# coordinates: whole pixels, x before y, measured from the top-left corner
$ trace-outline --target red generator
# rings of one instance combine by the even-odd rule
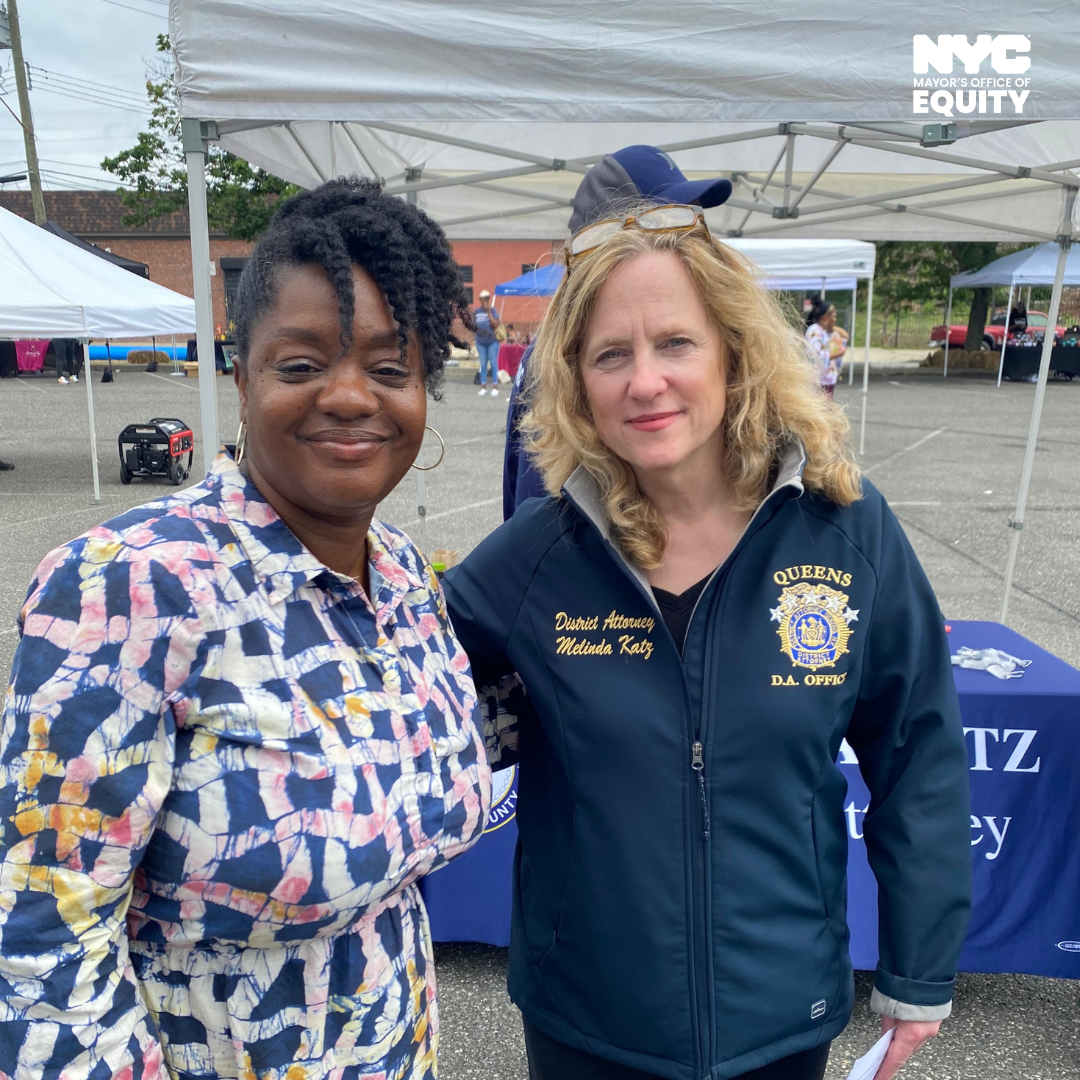
[[[157,476],[167,477],[174,485],[179,486],[189,476],[193,459],[193,433],[185,422],[177,418],[156,417],[143,424],[130,424],[123,429],[118,438],[121,483],[128,485],[134,477],[147,478]],[[186,465],[182,459],[186,453]]]

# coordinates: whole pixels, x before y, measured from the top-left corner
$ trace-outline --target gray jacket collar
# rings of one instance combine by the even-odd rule
[[[598,481],[582,466],[578,466],[563,485],[563,492],[590,521],[618,554],[630,572],[640,584],[650,598],[653,594],[645,572],[626,558],[618,544],[612,539],[610,522],[604,510]],[[776,479],[769,493],[756,510],[747,528],[772,496],[785,487],[792,487],[800,495],[803,491],[802,474],[806,459],[803,445],[793,440],[785,445],[781,451]]]

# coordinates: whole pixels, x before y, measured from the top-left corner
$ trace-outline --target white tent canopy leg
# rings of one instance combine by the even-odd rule
[[[1008,338],[1009,322],[1010,315],[1015,286],[1011,284],[1006,309],[1005,324],[1002,341],[997,382],[997,387],[1000,388],[1003,376],[1004,356]],[[1053,334],[1050,335],[1052,341]]]
[[[865,447],[866,418],[868,393],[868,384],[872,323],[873,281],[871,277],[868,281],[868,294],[863,372],[862,401],[862,407],[860,423],[859,454],[860,458],[864,453]]]
[[[1015,515],[1010,524],[1012,534],[1005,576],[1005,584],[999,622],[1006,623],[1020,536],[1029,493],[1054,340],[1054,329],[1057,325],[1066,264],[1070,241],[1066,233],[1059,241],[1059,252],[1046,331],[1043,341],[1038,378]],[[1074,194],[1067,200],[1067,227],[1071,229]]]
[[[947,378],[950,339],[951,335],[951,327],[953,288],[951,283],[949,289],[945,325],[945,340],[943,374],[943,378]]]
[[[854,345],[857,302],[857,285],[852,291],[852,303],[849,322],[848,349],[852,349]],[[849,375],[849,385],[853,385],[854,375],[854,363],[849,361],[848,365]]]
[[[87,341],[83,339],[81,346],[83,353],[84,380],[86,386],[92,472],[94,493],[93,503],[97,505],[101,503],[99,469],[97,449],[96,432],[92,385],[92,371],[90,365],[89,346]]]
[[[204,472],[208,472],[219,449],[215,352],[213,329],[208,217],[205,174],[206,144],[200,121],[183,120],[184,145],[188,182],[188,198],[193,281],[196,312],[196,344],[198,361],[201,431]]]

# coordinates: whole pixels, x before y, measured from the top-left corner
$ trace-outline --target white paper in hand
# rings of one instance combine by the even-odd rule
[[[855,1062],[846,1080],[872,1080],[885,1057],[894,1035],[895,1029],[889,1029],[874,1045],[867,1053]]]

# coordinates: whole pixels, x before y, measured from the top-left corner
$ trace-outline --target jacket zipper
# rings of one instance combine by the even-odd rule
[[[700,741],[694,741],[692,748],[692,769],[697,773],[699,790],[702,807],[703,821],[703,835],[706,845],[710,840],[710,828],[704,778],[704,763],[702,754],[703,746]]]
[[[705,886],[706,861],[699,849],[691,821],[689,834],[691,861],[691,897],[694,916],[691,939],[691,964],[694,970],[690,985],[691,1011],[697,1057],[696,1071],[700,1077],[708,1077],[710,1072],[710,1055],[709,1040],[702,1023],[697,966],[701,961],[693,956],[699,936],[704,946],[706,970],[706,992],[708,996],[708,982],[711,977],[711,958],[708,954],[708,921],[703,916],[707,901]],[[688,733],[692,740],[691,770],[697,775],[699,795],[703,814],[705,841],[709,838],[708,812],[704,778],[703,744],[700,740],[701,717],[695,724],[688,683],[680,655],[679,663]],[[654,597],[645,590],[612,543],[604,537],[605,545],[620,570],[629,578],[659,616],[658,621],[678,654],[679,650],[660,613]],[[691,622],[700,602],[700,595],[691,612]],[[694,894],[694,887],[701,881],[700,896]],[[719,566],[713,576],[720,571]]]
[[[711,832],[705,776],[704,749],[704,715],[706,706],[704,688],[700,713],[695,722],[682,654],[668,632],[669,639],[679,654],[684,703],[692,740],[691,751],[691,770],[697,775],[703,827],[701,847],[695,842],[692,823],[690,841],[692,886],[700,879],[701,895],[692,897],[696,925],[693,930],[692,945],[701,937],[705,952],[707,1023],[702,1025],[696,966],[691,984],[691,1012],[695,1029],[698,1075],[707,1079],[711,1072],[712,1043],[715,1026],[715,1013],[711,923],[708,913],[710,908],[709,859]],[[792,485],[790,480],[770,493],[757,508],[731,552],[721,565],[716,568],[696,600],[688,622],[687,635],[702,599],[717,575],[729,567],[756,519],[777,494]],[[652,608],[660,615],[659,609],[650,590],[646,590],[609,539],[602,534],[605,545],[616,564],[646,598]],[[596,527],[590,515],[583,510],[569,494],[564,494],[582,515]],[[667,630],[662,615],[658,622]]]
[[[715,1005],[711,919],[711,828],[704,762],[705,720],[708,699],[704,676],[700,713],[694,726],[685,671],[680,655],[680,665],[683,675],[684,694],[692,726],[691,768],[696,776],[702,819],[702,841],[700,849],[691,835],[691,855],[700,850],[700,868],[701,894],[694,906],[695,913],[700,909],[700,937],[704,944],[705,986],[707,1022],[702,1026],[695,977],[692,998],[695,1021],[699,1029],[697,1041],[701,1058],[701,1076],[710,1076],[715,1034]],[[730,568],[754,522],[768,504],[773,502],[774,491],[758,506],[730,554],[713,572],[696,600],[687,625],[687,637],[702,599],[716,578]],[[712,603],[718,605],[722,597],[717,596]],[[699,930],[695,927],[694,938],[698,938]]]
[[[704,754],[706,697],[703,684],[700,710],[692,730],[691,769],[696,776],[702,824],[701,844],[691,834],[691,852],[692,864],[696,853],[700,865],[696,873],[700,879],[700,897],[695,897],[694,909],[698,925],[694,929],[694,940],[702,941],[705,984],[705,1018],[703,1022],[700,1016],[701,1003],[695,1000],[694,1008],[699,1028],[698,1042],[702,1059],[701,1075],[707,1078],[710,1074],[715,1024],[713,960],[712,956],[710,863],[711,831]],[[687,625],[688,636],[702,599],[724,568],[723,563],[713,571],[694,604]],[[686,676],[680,655],[680,666],[686,687]],[[686,696],[689,706],[689,692],[687,687]]]

